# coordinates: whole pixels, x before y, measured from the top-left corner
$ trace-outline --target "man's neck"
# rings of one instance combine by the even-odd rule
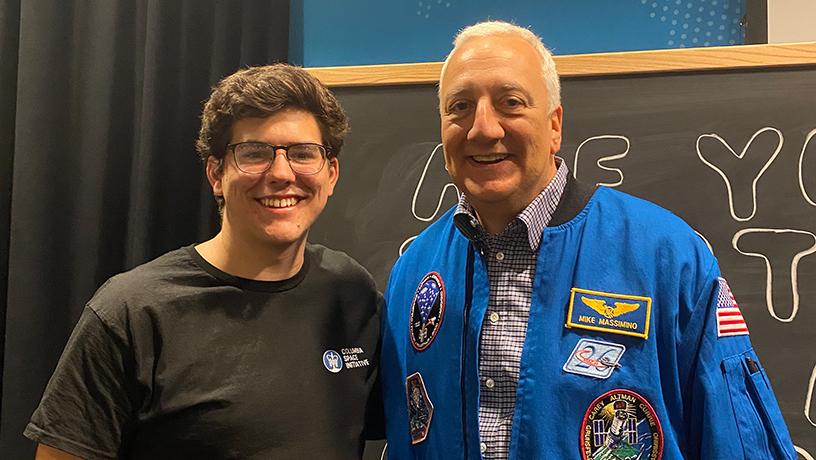
[[[296,275],[303,265],[306,239],[283,247],[261,244],[254,244],[250,241],[238,239],[233,237],[222,229],[215,237],[199,245],[195,248],[206,261],[225,273],[238,277],[262,281],[278,281],[288,279]]]
[[[484,229],[487,233],[494,236],[499,234],[504,231],[513,219],[520,213],[523,208],[517,212],[513,210],[508,211],[507,207],[499,206],[495,207],[495,209],[491,206],[482,205],[477,209],[474,205],[473,210],[477,218]]]

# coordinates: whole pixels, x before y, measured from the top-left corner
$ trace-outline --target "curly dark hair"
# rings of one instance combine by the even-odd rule
[[[325,143],[330,149],[330,156],[335,157],[339,154],[345,137],[349,130],[347,116],[335,97],[323,83],[302,68],[282,63],[243,69],[225,78],[216,85],[204,106],[201,118],[201,126],[196,144],[197,152],[205,163],[211,156],[217,160],[219,172],[223,166],[223,161],[230,138],[233,122],[245,118],[264,118],[286,108],[299,108],[312,113],[318,121]]]

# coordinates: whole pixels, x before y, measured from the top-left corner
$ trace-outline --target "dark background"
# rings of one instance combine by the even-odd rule
[[[629,146],[626,156],[603,164],[623,172],[619,189],[660,204],[682,217],[711,244],[747,321],[753,343],[767,371],[796,445],[816,454],[816,430],[804,417],[805,410],[816,420],[816,408],[804,408],[809,379],[816,363],[816,216],[816,205],[808,203],[798,181],[800,157],[805,191],[816,202],[816,135],[804,146],[806,138],[816,125],[816,67],[769,70],[714,72],[653,76],[570,79],[563,80],[564,138],[561,154],[578,179],[590,183],[615,183],[621,180],[620,174],[598,167],[599,158],[624,154]],[[422,230],[427,224],[414,216],[411,204],[417,188],[415,214],[423,218],[433,216],[441,195],[443,204],[438,216],[455,203],[455,192],[443,167],[442,150],[430,157],[440,139],[435,85],[422,86],[350,88],[336,90],[351,119],[352,131],[341,161],[341,178],[334,197],[311,233],[312,239],[345,250],[370,269],[382,287],[404,241]],[[767,272],[764,259],[741,254],[731,243],[738,231],[754,228],[735,245],[743,252],[767,255],[774,275],[772,302],[776,315],[784,320],[792,316],[791,264],[796,253],[803,253],[797,265],[799,309],[792,321],[784,322],[770,316],[765,296]],[[703,158],[724,170],[732,186],[735,218],[731,214],[725,180],[698,157],[697,140],[702,134],[716,134],[733,149],[710,137],[701,138],[699,150]],[[781,142],[773,129],[783,136],[779,154],[756,182],[756,211],[752,218],[752,182]],[[759,231],[755,229],[798,230],[806,233]],[[575,154],[582,143],[576,169]],[[745,152],[746,143],[760,130]],[[428,168],[418,189],[426,163]]]

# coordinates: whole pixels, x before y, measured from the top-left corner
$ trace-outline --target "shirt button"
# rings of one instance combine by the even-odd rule
[[[489,378],[485,380],[485,386],[490,389],[494,388],[495,386],[495,382],[493,379]]]
[[[495,256],[496,260],[501,261],[503,261],[505,257],[505,254],[502,252],[497,252]]]
[[[495,312],[491,312],[489,316],[489,320],[491,323],[492,324],[497,324],[500,318],[499,314],[498,313],[494,311]]]
[[[486,443],[482,442],[480,444],[480,453],[484,454],[487,450],[487,446]]]

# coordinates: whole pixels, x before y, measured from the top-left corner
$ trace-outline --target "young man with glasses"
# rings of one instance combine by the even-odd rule
[[[369,273],[343,253],[307,243],[307,232],[331,196],[339,175],[338,156],[348,129],[346,116],[329,90],[301,68],[281,64],[240,70],[217,84],[205,106],[197,146],[222,217],[220,233],[206,242],[175,250],[108,281],[88,303],[25,434],[40,444],[36,458],[360,458],[366,436],[381,431],[379,400],[375,390],[381,298]]]

